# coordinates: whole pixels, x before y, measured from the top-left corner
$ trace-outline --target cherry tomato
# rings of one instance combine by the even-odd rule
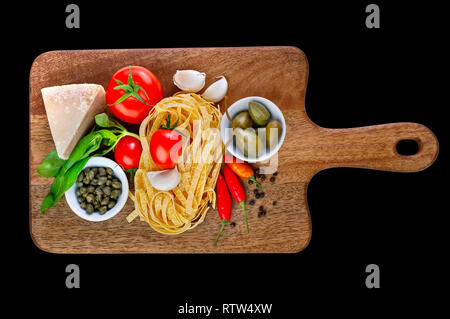
[[[134,137],[130,136],[125,136],[120,139],[115,148],[115,152],[114,154],[115,160],[122,168],[127,170],[133,168],[138,168],[140,159],[142,152],[142,146],[140,140]]]
[[[182,153],[182,137],[177,131],[168,129],[158,129],[153,135],[150,142],[150,153],[154,162],[160,167],[164,169],[168,169],[174,167],[179,157]]]
[[[159,81],[153,73],[144,67],[136,66],[127,66],[114,73],[109,82],[106,92],[106,101],[111,111],[116,117],[125,122],[135,124],[140,124],[146,118],[153,106],[159,102],[163,97],[163,93],[161,85]]]

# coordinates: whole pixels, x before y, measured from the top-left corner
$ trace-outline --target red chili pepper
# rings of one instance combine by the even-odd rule
[[[216,186],[217,200],[217,207],[219,216],[222,222],[221,228],[213,244],[215,246],[226,224],[231,218],[231,208],[232,204],[230,194],[225,181],[220,172],[219,174]]]
[[[243,179],[247,179],[251,180],[256,183],[259,188],[263,191],[264,191],[263,187],[262,186],[256,179],[254,175],[254,172],[251,166],[244,162],[238,162],[238,160],[234,157],[226,154],[225,159],[225,163],[231,168],[233,172]]]
[[[225,180],[228,187],[233,198],[240,204],[244,211],[245,221],[248,233],[249,229],[247,217],[247,213],[245,207],[245,202],[246,198],[245,191],[240,182],[239,179],[231,169],[228,165],[225,165],[223,171]]]

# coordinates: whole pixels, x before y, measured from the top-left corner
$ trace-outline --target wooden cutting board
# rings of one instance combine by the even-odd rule
[[[417,123],[399,123],[347,129],[328,129],[317,126],[307,116],[304,103],[308,74],[308,63],[303,51],[293,47],[241,47],[237,48],[201,48],[57,51],[47,52],[37,57],[32,66],[30,74],[30,231],[35,244],[44,251],[56,253],[271,253],[295,253],[306,247],[311,239],[311,223],[306,197],[308,183],[314,175],[321,170],[333,167],[356,167],[401,172],[413,172],[422,170],[432,164],[438,153],[438,141],[429,129]],[[215,81],[216,76],[225,75],[229,83],[228,98],[230,103],[247,96],[262,96],[271,100],[278,105],[283,112],[287,125],[285,141],[278,155],[278,175],[274,183],[269,182],[270,174],[263,184],[266,190],[266,197],[256,200],[256,205],[248,207],[250,234],[246,232],[242,209],[234,202],[232,221],[236,223],[236,227],[227,226],[217,246],[211,246],[221,224],[215,210],[210,209],[202,225],[180,235],[170,236],[160,234],[138,219],[129,224],[125,218],[134,208],[130,200],[119,214],[107,221],[98,223],[85,221],[72,212],[63,197],[56,206],[43,215],[39,211],[42,200],[48,192],[52,181],[38,176],[35,172],[39,164],[54,147],[40,91],[43,87],[76,83],[97,83],[106,86],[112,74],[118,69],[128,65],[139,65],[151,69],[161,82],[166,97],[178,91],[172,82],[172,77],[177,69],[195,69],[207,74],[207,85]],[[414,156],[404,156],[396,153],[396,143],[404,139],[416,140],[420,149]],[[254,186],[243,182],[247,189],[248,199],[253,199]],[[267,209],[267,216],[260,218],[256,215],[261,204]]]

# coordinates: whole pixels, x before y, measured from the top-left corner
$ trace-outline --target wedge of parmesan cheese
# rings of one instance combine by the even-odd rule
[[[93,124],[95,115],[104,112],[106,104],[105,97],[105,90],[101,85],[93,84],[72,84],[70,85],[56,86],[44,88],[41,91],[51,132],[55,145],[58,156],[63,159],[67,159],[78,142],[88,131]]]

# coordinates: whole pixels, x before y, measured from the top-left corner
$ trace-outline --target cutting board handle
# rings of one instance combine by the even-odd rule
[[[317,143],[314,147],[316,159],[324,164],[324,168],[341,167],[352,167],[401,172],[416,172],[424,169],[431,165],[435,160],[437,156],[439,148],[437,139],[431,130],[421,124],[404,122],[346,129],[335,129],[319,128],[320,132]],[[402,155],[397,152],[397,143],[402,140],[412,140],[418,143],[418,152],[412,155]]]

